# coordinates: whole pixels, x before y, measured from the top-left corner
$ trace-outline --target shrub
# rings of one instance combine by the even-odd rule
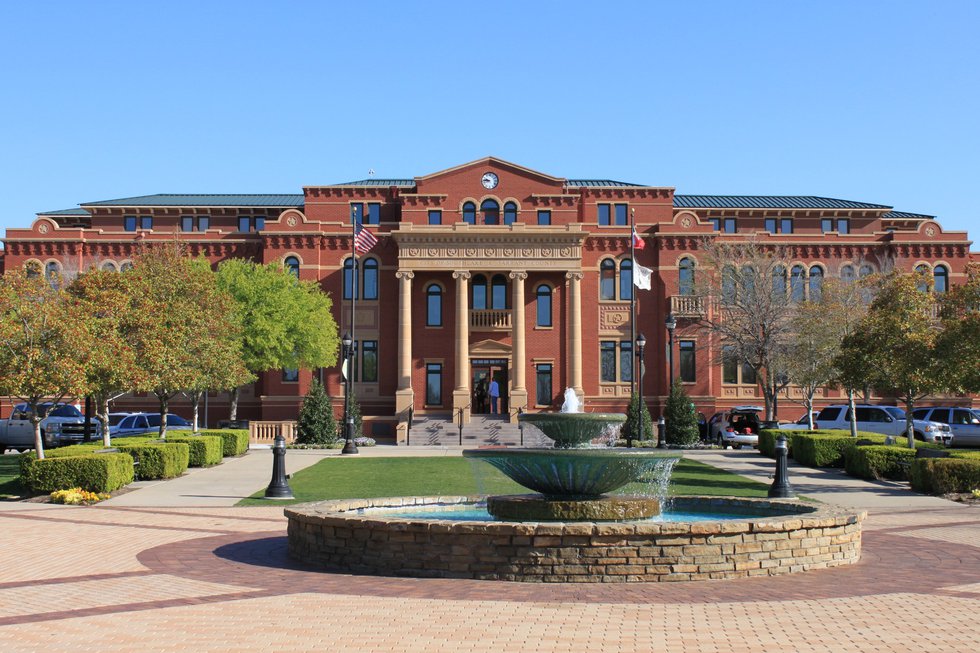
[[[173,442],[186,443],[189,447],[189,467],[206,467],[222,463],[224,444],[221,437],[207,435],[193,436],[168,436],[165,442]]]
[[[980,458],[971,456],[956,456],[947,458],[921,458],[913,461],[910,472],[911,488],[918,492],[940,495],[950,493],[963,493],[970,492],[980,487]]]
[[[87,491],[99,493],[110,492],[131,483],[134,479],[133,459],[127,454],[116,453],[88,454],[46,458],[40,461],[32,451],[21,455],[21,481],[30,492],[38,494],[73,488],[80,488]]]
[[[51,502],[68,505],[89,505],[110,498],[110,495],[106,493],[96,493],[87,491],[80,488],[70,488],[72,489],[54,491],[50,493]]]
[[[154,442],[128,443],[116,446],[120,451],[128,454],[140,464],[135,466],[135,477],[142,480],[174,478],[184,473],[188,467],[190,447],[185,442]]]
[[[646,406],[641,407],[639,394],[633,393],[627,412],[627,418],[620,431],[619,437],[625,441],[627,435],[632,433],[632,438],[634,442],[641,439],[640,424],[641,414],[643,427],[642,435],[644,440],[657,440],[657,435],[652,418]]]
[[[198,433],[203,436],[214,436],[221,437],[223,441],[223,456],[226,457],[242,455],[248,451],[249,443],[249,432],[245,429],[220,429],[216,430],[203,430]]]
[[[757,448],[762,455],[775,459],[776,455],[775,453],[776,441],[779,435],[784,435],[787,439],[787,445],[790,457],[792,456],[792,432],[778,429],[760,429],[758,436],[758,441]]]
[[[694,444],[700,440],[700,433],[695,408],[683,386],[680,382],[674,382],[671,387],[669,396],[666,401],[664,410],[665,428],[665,439],[667,444],[684,446]]]
[[[860,440],[869,440],[877,444],[884,444],[886,436],[878,433],[858,432],[858,438],[852,438],[849,431],[843,430],[816,430],[814,431],[792,431],[792,450],[794,459],[802,465],[813,467],[843,467],[845,463],[844,457],[845,451],[855,446],[856,442]]]
[[[849,475],[867,479],[909,480],[909,464],[915,460],[915,450],[895,446],[877,445],[871,446],[857,446],[846,449],[844,453],[845,461],[845,470]]]
[[[338,434],[338,429],[333,410],[332,402],[317,379],[313,379],[308,393],[304,398],[298,417],[296,439],[297,443],[304,444],[328,444],[336,441]]]

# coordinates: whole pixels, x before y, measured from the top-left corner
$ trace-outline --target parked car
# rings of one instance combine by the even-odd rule
[[[84,416],[74,405],[45,403],[40,406],[48,413],[40,425],[44,447],[53,447],[80,442],[84,439]],[[9,448],[24,451],[35,448],[34,427],[31,421],[32,412],[26,403],[18,403],[14,407],[9,419],[0,420],[0,453]],[[94,418],[91,422],[90,436],[93,440],[101,437],[101,426]]]
[[[122,437],[155,433],[159,430],[161,417],[161,413],[135,413],[125,417],[114,427],[110,427],[110,436],[115,437]],[[192,430],[192,424],[185,419],[175,414],[167,413],[167,430]]]
[[[796,422],[780,424],[778,428],[782,430],[809,430],[810,426],[807,414],[804,413]],[[816,429],[817,418],[819,414],[819,411],[812,411],[813,419],[815,427]]]
[[[856,418],[858,430],[879,433],[901,437],[905,435],[906,425],[906,414],[903,409],[893,406],[856,405]],[[949,444],[953,438],[950,426],[938,422],[913,419],[914,437],[919,440]],[[823,408],[817,418],[819,429],[837,429],[846,430],[850,428],[850,412],[847,405],[834,405]]]
[[[975,410],[960,407],[938,406],[917,409],[913,411],[913,416],[917,419],[942,423],[950,426],[953,436],[952,446],[963,447],[980,447],[980,417]]]
[[[717,413],[711,417],[708,423],[709,441],[724,446],[730,446],[738,448],[745,444],[756,446],[758,442],[758,433],[760,426],[759,416],[765,409],[760,406],[737,406],[729,410]]]
[[[110,429],[110,435],[112,432],[112,428],[118,425],[124,418],[129,416],[134,413],[128,412],[112,412],[108,414],[108,418]]]

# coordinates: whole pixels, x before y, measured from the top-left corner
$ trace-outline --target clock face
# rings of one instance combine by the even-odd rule
[[[495,173],[491,172],[486,172],[483,176],[481,180],[483,186],[488,189],[493,189],[498,185],[499,181],[498,177]]]

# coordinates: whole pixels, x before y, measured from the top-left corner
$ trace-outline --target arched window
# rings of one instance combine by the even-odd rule
[[[500,213],[499,204],[495,201],[491,199],[487,199],[482,202],[480,208],[482,215],[482,220],[484,225],[498,225],[500,222]]]
[[[284,266],[288,272],[298,279],[300,272],[300,262],[297,256],[288,256],[284,261]]]
[[[378,288],[379,282],[378,278],[379,266],[377,259],[371,258],[363,259],[362,266],[362,298],[366,300],[374,300],[378,299]]]
[[[810,301],[817,302],[821,300],[824,275],[823,269],[819,266],[812,266],[809,270],[809,297]]]
[[[343,285],[343,299],[351,299],[354,295],[356,283],[356,276],[354,273],[354,261],[351,257],[344,260]]]
[[[40,264],[36,261],[29,261],[25,264],[26,276],[29,278],[38,278],[41,274],[41,268]]]
[[[132,269],[134,267],[133,266],[132,262],[125,262],[120,264],[120,272],[126,272]]]
[[[493,276],[491,283],[491,308],[501,310],[507,308],[506,303],[506,278],[502,275],[498,274]]]
[[[782,265],[775,265],[772,271],[772,294],[774,299],[785,302],[787,294],[787,275],[786,268]]]
[[[843,265],[840,270],[840,277],[842,282],[847,283],[852,283],[855,279],[855,271],[853,265]]]
[[[917,284],[916,286],[918,291],[923,293],[928,292],[929,288],[928,282],[929,268],[926,264],[921,264],[915,267],[915,271],[917,276]]]
[[[692,296],[694,293],[694,284],[695,280],[694,275],[695,271],[694,269],[695,265],[692,259],[685,257],[679,262],[678,279],[678,291],[681,296]]]
[[[623,259],[620,264],[620,300],[628,300],[632,299],[633,293],[633,262],[629,259]]]
[[[427,311],[426,326],[442,326],[442,290],[440,286],[433,283],[428,286],[426,290],[427,304]]]
[[[50,261],[45,266],[45,278],[54,285],[57,285],[60,279],[61,269],[59,264],[54,261]]]
[[[943,265],[936,265],[933,271],[933,278],[934,282],[933,289],[935,293],[945,293],[948,289],[948,279],[949,273],[947,268]]]
[[[791,268],[790,291],[790,298],[792,302],[801,302],[805,300],[805,288],[806,276],[804,267],[801,265],[796,265]]]
[[[615,299],[615,276],[616,270],[614,261],[611,259],[604,259],[600,265],[600,299],[605,300],[611,300]]]
[[[737,273],[734,267],[730,266],[725,266],[722,271],[722,288],[721,286],[722,301],[729,304],[734,302],[736,297],[737,277]]]
[[[515,202],[509,201],[504,204],[504,224],[507,225],[513,224],[517,219],[517,206]]]
[[[472,202],[468,201],[463,204],[462,211],[462,217],[464,222],[471,224],[475,224],[476,214],[476,205]]]
[[[114,262],[110,261],[106,261],[101,264],[100,269],[104,271],[112,272],[116,272],[117,268]]]
[[[742,266],[741,273],[741,290],[744,296],[746,302],[750,303],[755,301],[755,295],[756,273],[754,268],[750,265]]]
[[[487,300],[488,298],[487,289],[487,280],[485,275],[479,274],[473,277],[472,286],[472,310],[483,310],[488,308]]]
[[[868,264],[863,264],[865,265],[861,265],[859,273],[859,278],[863,279],[873,274],[874,270],[872,266]]]
[[[536,290],[536,303],[537,327],[552,327],[552,290],[547,284],[540,284]]]

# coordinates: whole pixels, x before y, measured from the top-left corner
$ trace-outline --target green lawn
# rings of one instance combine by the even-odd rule
[[[528,493],[526,489],[514,483],[487,463],[455,457],[370,458],[350,458],[330,457],[293,475],[289,482],[296,501],[275,501],[283,504],[335,499],[380,497]],[[696,461],[682,459],[674,469],[670,490],[671,495],[687,495],[696,494],[765,497],[769,487]],[[264,489],[241,501],[238,505],[269,505],[270,501],[262,499]]]
[[[24,492],[19,479],[19,455],[0,455],[0,500],[22,496]]]

